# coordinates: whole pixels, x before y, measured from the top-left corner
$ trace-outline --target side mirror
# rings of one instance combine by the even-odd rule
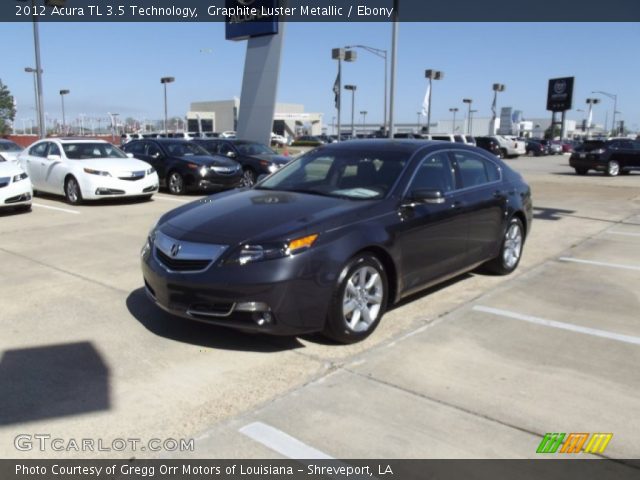
[[[157,152],[153,154],[150,156],[154,159],[159,159],[161,158],[161,154]]]
[[[426,204],[441,204],[445,203],[445,196],[443,191],[436,189],[419,189],[412,192],[411,193],[407,200],[408,200],[405,205],[413,207],[417,205]]]
[[[230,151],[228,152],[227,152],[226,156],[233,159],[237,157],[237,155],[234,151]]]
[[[53,155],[48,155],[47,158],[48,160],[56,162],[61,161],[61,157],[60,155],[56,155],[52,154]]]
[[[126,153],[126,156],[129,158],[134,158],[134,155],[131,153]]]

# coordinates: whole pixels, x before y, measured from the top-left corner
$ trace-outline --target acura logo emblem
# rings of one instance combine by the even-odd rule
[[[181,245],[176,243],[171,246],[170,252],[172,257],[176,257],[179,253],[181,249]]]

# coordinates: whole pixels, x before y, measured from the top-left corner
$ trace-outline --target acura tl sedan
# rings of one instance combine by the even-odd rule
[[[387,308],[409,295],[481,266],[496,274],[508,274],[517,268],[532,221],[531,192],[521,176],[488,152],[472,146],[430,141],[365,140],[325,145],[298,158],[249,189],[228,192],[194,202],[164,214],[150,233],[141,253],[143,275],[148,296],[160,307],[180,317],[249,331],[291,335],[320,331],[336,341],[347,343],[359,341],[373,332]]]
[[[158,191],[159,184],[157,174],[152,166],[142,161],[129,157],[119,149],[106,141],[57,138],[50,138],[35,143],[19,155],[18,159],[21,166],[31,179],[34,190],[51,194],[64,195],[68,203],[76,205],[86,200],[94,200],[112,197],[138,197],[142,199],[148,199]]]
[[[31,182],[27,174],[14,162],[6,160],[0,155],[0,212],[9,209],[29,211],[31,208],[33,192]]]

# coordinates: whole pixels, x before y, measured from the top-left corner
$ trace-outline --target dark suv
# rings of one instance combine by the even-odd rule
[[[576,147],[570,158],[569,165],[575,169],[576,174],[585,175],[589,170],[593,170],[605,172],[608,176],[616,176],[620,174],[628,174],[631,170],[640,169],[640,141],[635,141],[628,139],[615,139],[611,140],[588,140]]]
[[[495,139],[488,137],[475,137],[476,146],[485,150],[495,155],[499,158],[503,158],[503,153],[498,143]]]

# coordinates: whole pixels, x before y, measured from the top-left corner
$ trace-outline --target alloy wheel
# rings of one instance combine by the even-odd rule
[[[384,295],[384,290],[382,278],[379,272],[371,266],[362,266],[354,271],[347,281],[342,304],[342,312],[345,323],[352,332],[362,332],[367,331],[378,318],[380,314]]]
[[[183,193],[184,189],[184,181],[181,175],[176,172],[174,172],[170,175],[168,185],[170,193],[178,195]]]
[[[522,231],[519,223],[512,223],[506,233],[503,250],[503,261],[505,266],[509,269],[513,269],[519,260],[521,255],[523,242]]]

